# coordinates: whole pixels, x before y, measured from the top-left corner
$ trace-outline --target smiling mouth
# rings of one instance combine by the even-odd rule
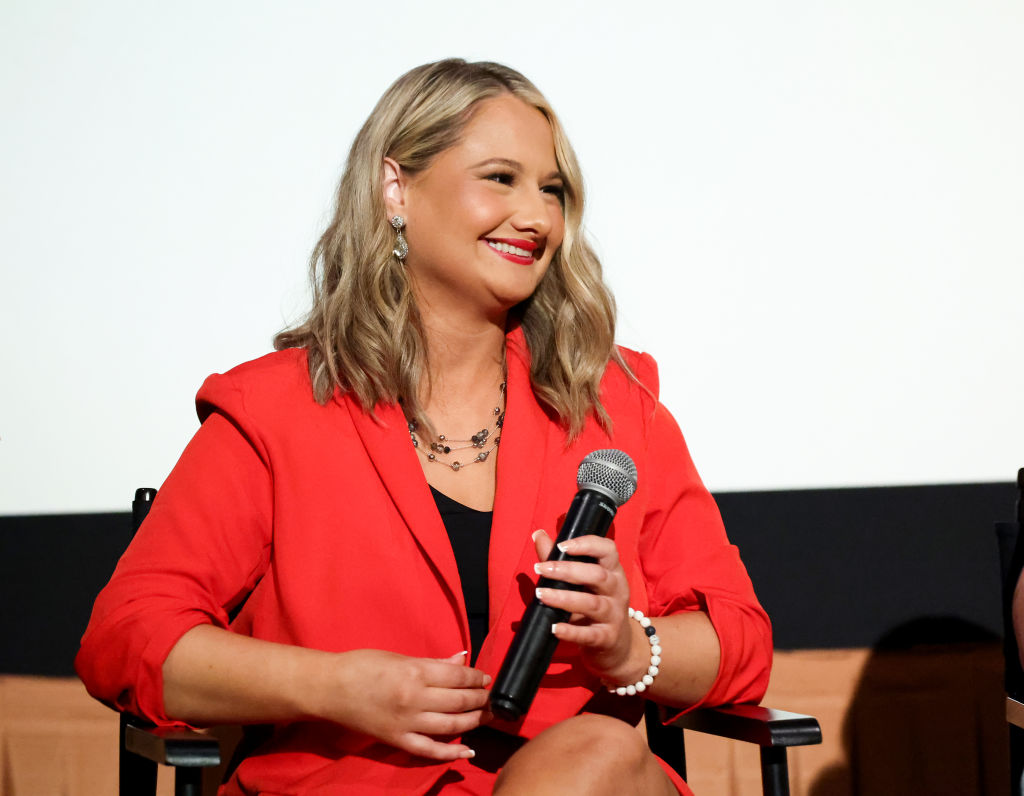
[[[486,242],[490,247],[503,254],[510,254],[517,257],[533,259],[533,251],[523,248],[501,241],[492,240],[488,239]]]

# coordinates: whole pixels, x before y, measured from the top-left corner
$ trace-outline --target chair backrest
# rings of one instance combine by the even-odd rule
[[[158,764],[174,767],[174,791],[177,796],[201,796],[205,793],[215,793],[223,779],[223,771],[220,736],[216,731],[203,734],[188,730],[171,730],[155,728],[147,722],[123,712],[120,717],[119,765],[119,793],[123,796],[147,796],[156,793]],[[152,488],[138,488],[132,503],[132,536],[137,532],[148,514],[158,492]],[[230,738],[232,729],[225,731]]]
[[[1024,526],[1024,467],[1017,474],[1017,496],[1014,520],[996,523],[1002,584],[1005,679],[1010,767],[1010,793],[1014,796],[1024,796],[1024,729],[1021,725],[1020,714],[1020,703],[1024,694],[1024,670],[1021,665],[1020,644],[1016,636],[1013,620],[1013,597],[1024,566],[1024,546],[1021,542],[1021,530]]]
[[[1024,566],[1024,544],[1019,544],[1021,529],[1024,525],[1024,468],[1020,468],[1017,475],[1017,496],[1013,521],[996,522],[995,527],[999,549],[1002,589],[1002,609],[1004,638],[1005,674],[1005,686],[1007,694],[1019,700],[1024,696],[1024,670],[1021,666],[1019,644],[1015,634],[1012,616],[1012,606],[1014,592]]]
[[[157,766],[155,762],[128,752],[126,744],[126,734],[133,717],[125,713],[120,714],[119,747],[119,793],[124,794],[144,794],[155,793],[157,782]],[[136,533],[149,512],[157,490],[152,488],[138,488],[132,503],[132,536]]]

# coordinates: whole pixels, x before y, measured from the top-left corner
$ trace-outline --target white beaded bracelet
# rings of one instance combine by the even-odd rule
[[[631,696],[644,691],[652,684],[659,671],[662,649],[660,645],[660,640],[650,620],[640,611],[629,607],[628,612],[629,617],[639,622],[644,631],[651,648],[651,655],[647,673],[636,683],[626,686],[610,687],[609,692],[624,696]]]

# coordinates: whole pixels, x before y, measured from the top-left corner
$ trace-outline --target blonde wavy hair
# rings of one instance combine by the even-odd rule
[[[564,180],[564,238],[536,292],[512,311],[524,331],[531,358],[530,374],[533,392],[557,414],[572,438],[579,433],[591,411],[606,430],[611,422],[599,398],[599,383],[610,360],[630,373],[614,345],[615,304],[603,281],[600,262],[582,235],[583,183],[577,159],[553,110],[538,89],[520,73],[501,64],[450,59],[416,67],[398,79],[383,95],[354,140],[337,193],[335,215],[313,250],[310,267],[313,298],[311,311],[300,324],[277,334],[274,348],[307,347],[310,373],[315,399],[325,405],[336,389],[353,394],[365,411],[372,412],[377,403],[402,401],[407,417],[422,417],[418,388],[426,370],[426,339],[406,268],[392,253],[394,238],[383,200],[383,160],[389,156],[411,175],[427,168],[438,154],[457,143],[478,104],[508,92],[541,111],[550,123],[558,167]]]

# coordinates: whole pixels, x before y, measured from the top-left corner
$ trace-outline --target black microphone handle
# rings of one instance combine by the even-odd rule
[[[492,688],[490,698],[491,710],[500,718],[509,721],[517,720],[528,711],[557,646],[558,639],[551,631],[552,624],[568,620],[570,612],[545,605],[535,598],[527,608]],[[617,510],[615,502],[603,494],[593,490],[580,489],[574,497],[548,561],[578,561],[595,562],[594,558],[587,556],[574,556],[564,553],[557,547],[558,543],[584,535],[606,535]],[[583,590],[580,586],[541,576],[538,587],[574,590]]]

